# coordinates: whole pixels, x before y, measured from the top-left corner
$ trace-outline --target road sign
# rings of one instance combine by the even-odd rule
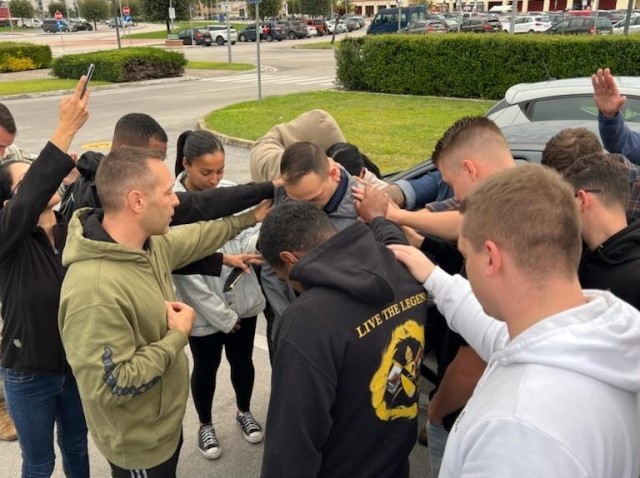
[[[175,8],[173,7],[168,8],[169,18],[173,20],[174,19],[176,18],[175,12]]]
[[[125,15],[123,19],[124,19],[124,22],[129,23],[131,22],[131,16],[127,14],[128,15]]]
[[[64,17],[63,16],[62,12],[58,11],[56,11],[54,15],[54,17],[56,20],[60,20]]]
[[[130,10],[129,6],[125,6],[123,7],[122,8],[122,14],[126,16],[130,15]]]
[[[62,31],[64,26],[64,23],[62,21],[58,20],[56,23],[58,31]]]

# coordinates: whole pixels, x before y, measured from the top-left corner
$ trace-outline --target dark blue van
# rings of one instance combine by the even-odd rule
[[[396,33],[398,30],[398,8],[381,9],[375,16],[368,27],[367,34],[377,34]],[[400,29],[405,28],[409,22],[413,21],[426,19],[427,15],[426,8],[424,5],[400,8]]]

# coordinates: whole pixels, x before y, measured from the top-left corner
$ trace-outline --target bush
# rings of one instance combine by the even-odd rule
[[[47,68],[51,65],[52,55],[49,45],[38,45],[26,43],[10,42],[0,42],[0,72],[24,71],[34,69]]]
[[[180,76],[184,71],[186,60],[181,52],[171,52],[154,48],[148,47],[146,48],[130,48],[70,55],[66,55],[55,60],[53,66],[53,72],[57,77],[76,79],[87,72],[89,64],[94,63],[96,68],[92,79],[111,82],[126,82]]]
[[[468,34],[427,35],[386,35],[342,40],[336,52],[338,83],[345,89],[388,93],[501,99],[508,88],[517,83],[543,81],[550,78],[557,79],[590,76],[597,68],[608,67],[617,75],[640,76],[640,42],[637,36],[592,36]]]

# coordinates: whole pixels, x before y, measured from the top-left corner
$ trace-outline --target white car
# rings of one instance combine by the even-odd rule
[[[629,29],[629,34],[636,33],[640,33],[640,16],[635,16],[630,18]],[[613,24],[613,34],[624,34],[625,19]]]
[[[210,32],[212,38],[212,42],[218,45],[223,45],[229,41],[227,27],[224,25],[209,25],[205,28]],[[232,46],[237,42],[237,32],[234,27],[230,27],[229,32]]]
[[[561,120],[596,120],[598,112],[593,100],[593,89],[590,77],[546,81],[535,83],[524,83],[515,85],[508,89],[504,98],[497,103],[484,114],[493,121],[501,128],[506,126],[540,121]],[[626,122],[640,123],[640,77],[616,77],[616,81],[621,94],[627,97],[624,109],[625,118]]]
[[[307,25],[307,36],[310,37],[318,36],[318,32],[316,27],[312,25]]]
[[[540,33],[545,31],[551,27],[552,23],[549,17],[545,16],[522,16],[516,17],[514,25],[514,33]],[[510,21],[503,24],[503,31],[510,32]]]
[[[335,20],[328,20],[327,22],[326,20],[327,29],[329,33],[333,33],[335,27],[337,33],[343,33],[347,31],[347,27],[346,26],[343,22],[339,21],[336,29],[335,24],[336,26]]]

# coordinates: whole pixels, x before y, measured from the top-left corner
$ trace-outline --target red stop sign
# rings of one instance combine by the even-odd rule
[[[55,19],[58,20],[62,19],[63,18],[63,14],[59,11],[56,11],[54,15]]]
[[[122,6],[122,14],[125,15],[129,15],[130,13],[130,8],[128,6],[124,6],[123,8]]]

